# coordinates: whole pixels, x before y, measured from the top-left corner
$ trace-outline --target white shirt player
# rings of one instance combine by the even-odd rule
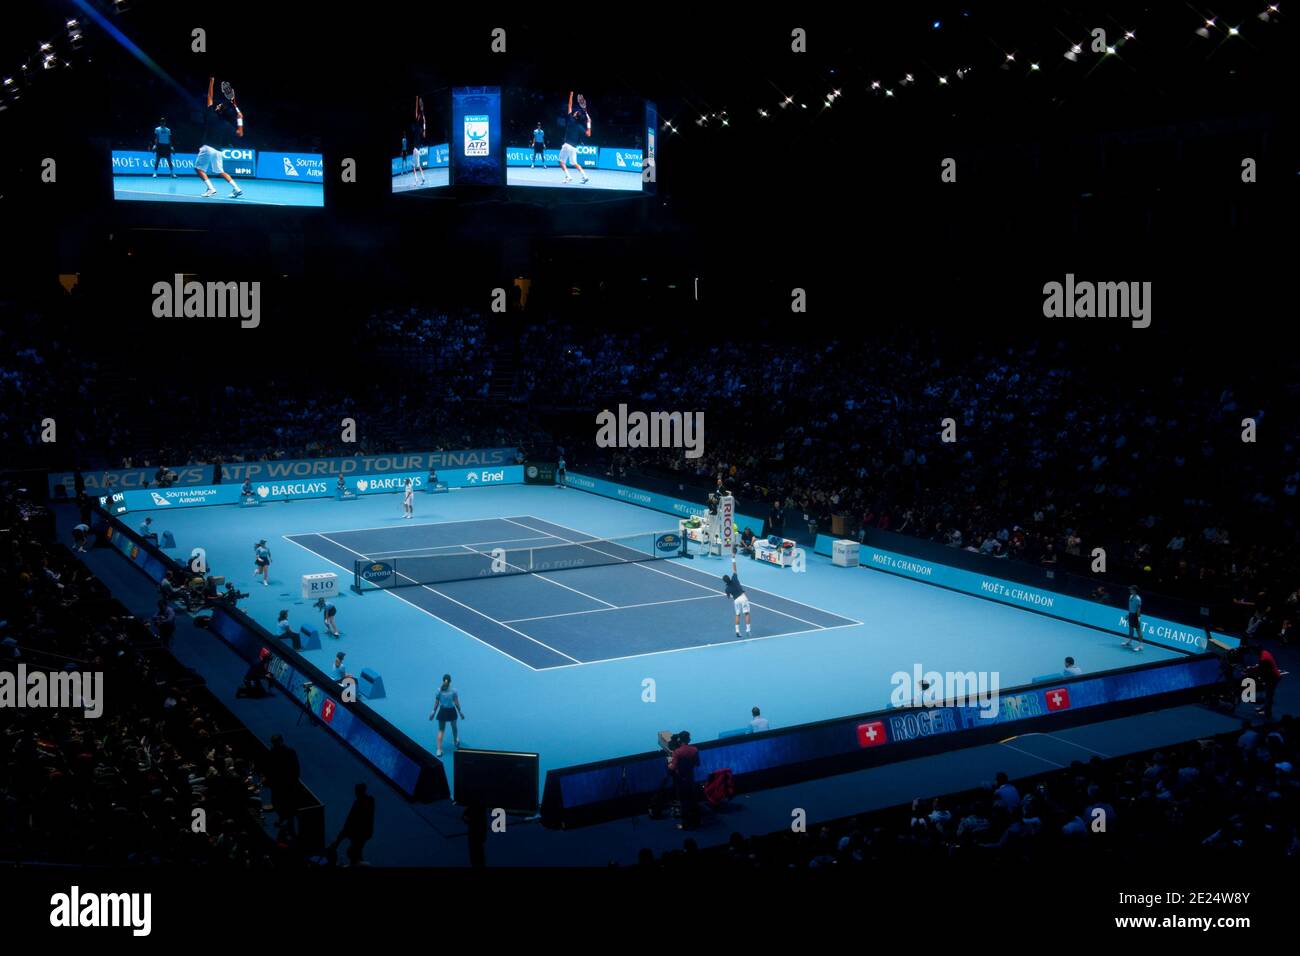
[[[413,484],[408,480],[405,487],[403,501],[403,506],[406,513],[403,517],[412,517],[413,511]]]

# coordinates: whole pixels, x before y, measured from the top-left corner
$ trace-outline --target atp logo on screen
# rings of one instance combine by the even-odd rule
[[[485,115],[471,115],[467,114],[464,118],[464,155],[468,157],[489,156],[489,117]]]

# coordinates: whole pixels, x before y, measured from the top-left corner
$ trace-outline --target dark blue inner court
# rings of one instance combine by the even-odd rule
[[[391,594],[536,670],[577,665],[733,642],[739,638],[728,622],[734,619],[730,599],[721,592],[718,573],[706,573],[683,561],[629,561],[621,564],[398,587]],[[290,540],[346,570],[360,559],[408,554],[463,554],[501,548],[540,547],[590,541],[593,536],[531,516],[510,517],[287,536]],[[752,633],[742,634],[745,639],[770,638],[855,625],[859,622],[755,588],[748,592],[755,611]]]

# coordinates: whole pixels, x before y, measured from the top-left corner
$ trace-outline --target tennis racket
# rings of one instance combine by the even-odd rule
[[[238,118],[236,132],[236,136],[240,137],[244,137],[244,126],[242,113],[239,110],[236,100],[236,93],[233,87],[229,81],[222,81],[220,87],[222,93],[226,98],[234,109]]]

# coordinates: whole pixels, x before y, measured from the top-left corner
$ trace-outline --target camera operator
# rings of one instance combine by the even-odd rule
[[[668,769],[675,779],[678,799],[681,809],[681,822],[676,826],[680,829],[692,829],[698,825],[699,814],[696,796],[695,771],[700,763],[698,749],[691,744],[691,734],[687,731],[682,731],[669,742],[673,748],[668,763]]]
[[[172,580],[172,573],[168,570],[159,582],[159,596],[162,601],[174,606],[175,602],[179,600],[188,606],[188,602],[182,589],[177,588]]]
[[[236,609],[238,600],[249,598],[248,592],[239,592],[233,582],[226,582],[224,591],[219,595],[215,595],[215,585],[213,588],[214,594],[213,603],[220,603],[232,609]]]

